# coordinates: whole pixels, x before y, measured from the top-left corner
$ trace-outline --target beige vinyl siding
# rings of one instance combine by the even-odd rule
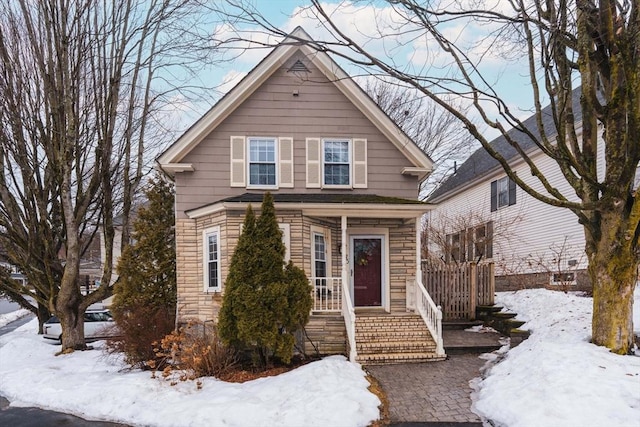
[[[340,191],[412,198],[418,198],[417,178],[400,174],[403,168],[413,166],[395,146],[330,82],[301,55],[296,54],[270,78],[181,161],[192,164],[196,171],[176,174],[177,208],[178,217],[184,217],[184,211],[212,203],[218,200],[247,192],[246,187],[230,187],[230,136],[258,136],[291,137],[293,141],[293,158],[294,166],[293,187],[277,189],[280,193],[336,192],[307,187],[306,138],[325,138],[366,139],[367,143],[367,183],[366,188]],[[312,72],[307,75],[302,72],[302,78],[287,72],[288,67],[301,57]],[[293,96],[293,91],[298,91],[298,97]]]
[[[536,265],[541,259],[547,266],[551,265],[556,252],[566,242],[564,267],[569,259],[576,259],[583,269],[586,265],[586,258],[584,254],[584,232],[575,215],[566,209],[551,206],[543,203],[517,188],[517,201],[515,205],[500,208],[495,212],[490,212],[490,181],[504,177],[504,172],[480,180],[472,187],[438,204],[436,209],[430,213],[430,224],[437,228],[445,228],[447,233],[458,232],[462,222],[476,225],[490,220],[494,222],[494,235],[493,258],[496,263],[496,274],[519,274],[543,271],[547,267]],[[544,155],[540,154],[532,158],[552,184],[564,194],[569,195],[573,192],[555,163]],[[536,183],[523,162],[515,167],[517,174],[537,190],[542,190],[542,184]],[[431,250],[438,250],[431,241]]]

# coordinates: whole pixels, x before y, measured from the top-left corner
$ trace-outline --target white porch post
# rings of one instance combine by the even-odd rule
[[[343,215],[341,218],[341,242],[342,268],[341,272],[342,284],[343,287],[349,287],[349,274],[347,260],[348,260],[347,247],[347,216]]]
[[[421,239],[421,216],[417,216],[415,221],[416,233],[416,283],[419,277],[419,282],[422,282],[422,271],[421,248],[422,244]]]

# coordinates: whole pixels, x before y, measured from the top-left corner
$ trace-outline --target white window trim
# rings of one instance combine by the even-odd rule
[[[311,236],[312,258],[312,266],[311,264],[312,277],[316,277],[315,264],[316,260],[315,253],[315,235],[323,235],[325,242],[325,255],[326,271],[327,277],[333,277],[332,261],[331,231],[326,228],[315,226],[311,226]]]
[[[286,265],[289,262],[291,258],[290,245],[291,247],[290,230],[290,224],[286,223],[277,223],[282,233],[282,240],[285,246],[285,252],[284,261]]]
[[[286,265],[289,262],[291,258],[290,245],[291,247],[290,228],[290,224],[286,223],[278,223],[279,228],[282,233],[282,241],[285,246],[285,250],[284,261]],[[242,234],[244,224],[242,222],[239,227],[239,235]]]
[[[279,137],[263,136],[251,136],[246,138],[246,184],[247,182],[246,188],[251,189],[278,189],[279,181]],[[275,175],[275,185],[269,185],[251,184],[250,165],[251,167],[251,149],[250,151],[251,142],[257,140],[272,140],[274,144],[274,155]]]
[[[219,292],[222,287],[221,262],[222,257],[221,254],[221,240],[220,227],[218,226],[203,229],[202,236],[202,245],[203,250],[202,255],[203,277],[203,288],[204,292]],[[215,287],[210,287],[208,274],[209,270],[208,249],[208,237],[213,234],[217,235],[218,253],[217,265],[218,281],[218,285]]]
[[[502,177],[504,178],[497,179],[496,186],[496,205],[498,209],[506,207],[508,207],[510,202],[509,197],[509,178],[507,177]],[[506,187],[506,204],[500,204],[500,187],[501,183],[505,183]]]
[[[341,189],[353,189],[353,170],[354,166],[353,155],[353,144],[352,139],[348,138],[321,138],[321,150],[320,154],[321,158],[321,184],[322,188]],[[349,185],[331,185],[325,183],[325,146],[326,142],[347,142],[348,152],[349,176]]]

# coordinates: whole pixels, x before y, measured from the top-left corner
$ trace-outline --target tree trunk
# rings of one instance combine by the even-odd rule
[[[57,313],[60,321],[62,333],[62,351],[77,350],[85,350],[86,348],[84,333],[84,314],[85,310],[80,310],[80,294],[78,288],[78,296],[63,300],[67,303],[57,309]]]
[[[44,328],[43,326],[46,321],[51,317],[51,314],[47,306],[39,302],[37,304],[38,332],[38,334],[43,334],[44,332]]]
[[[605,346],[615,353],[620,354],[629,354],[633,344],[633,327],[632,323],[633,301],[633,296],[637,275],[637,259],[632,249],[631,241],[626,234],[629,227],[628,217],[615,209],[601,214],[599,236],[593,236],[586,232],[587,244],[586,249],[589,260],[589,276],[593,286],[593,299],[592,342],[597,345]]]

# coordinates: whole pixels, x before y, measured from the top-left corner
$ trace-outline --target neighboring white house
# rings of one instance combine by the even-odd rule
[[[473,260],[490,260],[495,261],[498,289],[546,285],[589,285],[585,275],[581,274],[587,266],[584,232],[576,215],[567,209],[547,205],[526,193],[509,179],[500,165],[481,147],[429,196],[428,202],[436,204],[437,208],[429,213],[429,253],[448,262],[461,262]],[[544,154],[521,132],[513,129],[509,134],[517,140],[551,184],[572,200],[578,200],[555,161]],[[543,193],[543,186],[532,176],[529,168],[502,136],[490,143],[509,161],[517,175],[537,190]],[[545,129],[553,128],[553,121],[548,106],[543,112]],[[531,117],[523,122],[528,129],[536,129],[535,117]],[[573,104],[577,122],[581,120],[579,105]],[[597,164],[603,168],[603,151]],[[640,174],[636,172],[636,189]],[[601,176],[605,170],[598,170]]]

